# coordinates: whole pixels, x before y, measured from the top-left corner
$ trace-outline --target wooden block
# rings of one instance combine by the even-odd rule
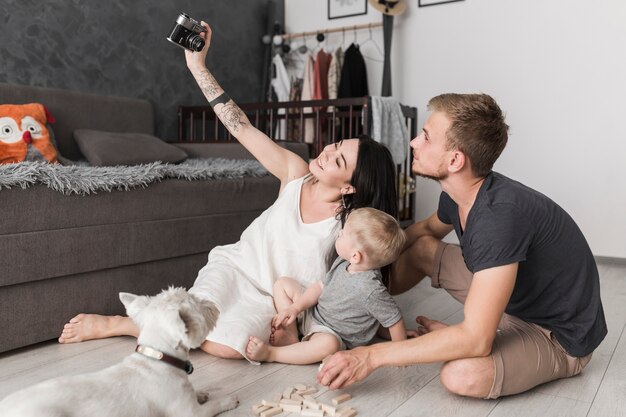
[[[279,408],[281,406],[277,403],[271,401],[263,400],[262,399],[262,404],[268,406],[275,408]]]
[[[301,404],[304,400],[304,398],[300,395],[297,393],[292,393],[290,399],[293,400],[299,401]]]
[[[297,391],[302,391],[307,389],[307,386],[303,384],[295,384],[294,387]]]
[[[260,417],[272,417],[282,413],[283,410],[280,408],[270,408],[270,409],[263,412],[262,412]]]
[[[298,391],[297,394],[303,396],[309,395],[318,392],[317,388],[313,387],[310,387],[306,389],[301,391]]]
[[[334,416],[333,417],[336,415],[337,408],[334,406],[328,404],[322,403],[320,403],[320,406],[322,410],[330,416]]]
[[[278,394],[272,398],[272,402],[279,403],[283,397],[282,398],[282,394]]]
[[[304,399],[303,404],[304,406],[309,408],[312,409],[320,409],[320,405],[317,401],[308,399]]]
[[[355,409],[348,407],[347,407],[339,410],[338,411],[335,415],[337,417],[353,417],[357,415],[357,413]]]
[[[323,410],[305,409],[303,411],[302,409],[301,415],[305,416],[318,417],[322,417],[324,416],[324,412]]]
[[[300,401],[292,399],[288,399],[282,398],[284,399],[281,399],[279,404],[281,405],[285,404],[294,405],[301,405],[302,403],[302,401]]]
[[[284,411],[291,412],[296,412],[300,413],[302,409],[301,405],[287,404],[282,404],[281,402],[281,407]]]
[[[256,416],[260,416],[262,412],[269,410],[272,407],[261,404],[257,404],[252,407],[252,411]]]
[[[304,399],[312,400],[317,401],[312,395],[306,394],[304,395],[302,395]]]
[[[346,393],[332,399],[332,403],[335,405],[337,405],[349,400],[352,398],[350,394]]]
[[[290,398],[291,394],[294,390],[294,388],[293,387],[289,387],[285,389],[282,395],[283,398]]]

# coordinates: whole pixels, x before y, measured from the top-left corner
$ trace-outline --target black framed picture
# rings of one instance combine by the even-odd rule
[[[328,0],[328,19],[334,19],[367,14],[367,0]]]
[[[424,7],[437,5],[455,2],[463,1],[465,0],[418,0],[418,7]]]

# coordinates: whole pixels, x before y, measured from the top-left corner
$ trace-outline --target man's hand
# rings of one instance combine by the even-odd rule
[[[212,30],[206,22],[201,21],[201,25],[208,31],[197,34],[205,41],[205,46],[201,51],[197,52],[190,51],[185,48],[185,55],[187,66],[192,71],[204,68],[206,65],[206,57],[210,46],[212,34]]]
[[[317,375],[317,382],[332,389],[339,389],[353,384],[367,377],[375,370],[372,364],[368,347],[359,347],[348,351],[341,351],[336,353],[326,360]]]
[[[300,313],[297,309],[292,306],[285,309],[274,316],[272,320],[272,328],[278,329],[282,327],[286,327],[293,323],[296,319],[298,314]]]

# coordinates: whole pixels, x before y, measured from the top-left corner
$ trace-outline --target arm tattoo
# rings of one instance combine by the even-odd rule
[[[242,119],[246,118],[242,111],[234,102],[230,101],[229,103],[225,104],[219,112],[218,116],[226,128],[234,132],[238,132],[240,127],[244,126],[246,124]]]
[[[231,100],[223,105],[221,109],[217,115],[227,129],[232,132],[238,132],[241,127],[245,125],[246,116],[239,107]],[[197,81],[206,98],[211,102],[213,100],[218,96],[218,89],[223,91],[213,76],[208,70],[204,70],[199,75]]]
[[[208,70],[203,70],[200,74],[197,81],[206,98],[210,101],[215,98],[218,94],[218,90],[219,86],[217,82],[214,77],[210,74]]]

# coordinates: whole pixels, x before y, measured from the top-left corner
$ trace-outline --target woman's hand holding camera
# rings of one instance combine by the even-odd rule
[[[186,49],[185,51],[185,55],[187,66],[192,72],[206,68],[206,57],[208,50],[210,46],[212,31],[209,25],[205,22],[201,20],[201,24],[206,30],[206,32],[202,32],[198,34],[205,42],[204,48],[198,52],[193,52]]]

